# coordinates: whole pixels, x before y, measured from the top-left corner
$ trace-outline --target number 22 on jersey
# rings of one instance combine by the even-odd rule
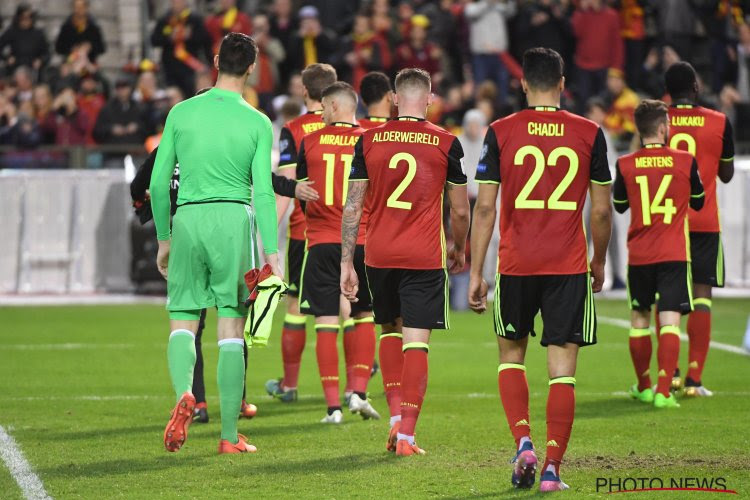
[[[560,199],[573,181],[579,169],[579,157],[570,147],[558,147],[552,150],[546,160],[543,152],[536,146],[528,145],[520,148],[516,153],[514,159],[514,166],[523,166],[526,157],[531,156],[534,160],[534,169],[530,177],[515,199],[515,209],[537,209],[564,210],[573,211],[577,209],[577,201],[561,201]],[[556,167],[560,158],[566,158],[569,162],[568,171],[546,201],[542,199],[528,199],[532,192],[543,176],[545,171],[545,166]]]

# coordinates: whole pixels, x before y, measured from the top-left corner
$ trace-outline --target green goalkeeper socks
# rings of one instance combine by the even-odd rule
[[[192,332],[183,329],[173,331],[170,336],[167,349],[169,370],[172,384],[176,394],[176,399],[179,400],[183,393],[192,391],[193,371],[196,360],[195,337]]]
[[[243,348],[244,339],[226,339],[219,341],[219,355],[217,377],[220,398],[221,420],[221,439],[226,440],[234,444],[238,443],[237,427],[238,417],[241,407],[243,385],[245,374]]]

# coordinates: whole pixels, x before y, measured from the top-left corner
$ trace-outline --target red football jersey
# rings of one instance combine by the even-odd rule
[[[689,210],[688,217],[691,232],[720,232],[719,210],[716,195],[716,182],[720,161],[734,159],[734,148],[732,128],[726,116],[720,112],[697,106],[679,104],[669,108],[670,124],[670,147],[687,151],[696,158],[700,175],[706,194],[704,207],[699,211]]]
[[[390,118],[367,116],[358,120],[359,124],[363,129],[368,130],[373,128],[378,127],[386,123]]]
[[[699,198],[702,207],[704,194],[695,158],[690,153],[666,147],[660,144],[650,144],[640,150],[619,158],[616,167],[614,202],[618,212],[624,212],[629,205],[631,212],[631,219],[628,236],[629,265],[637,265],[690,260],[687,214],[692,198]]]
[[[500,238],[498,272],[510,275],[552,275],[585,273],[588,269],[587,246],[582,214],[590,183],[611,184],[611,176],[607,161],[605,140],[602,132],[595,123],[574,114],[551,107],[538,107],[524,110],[492,123],[488,130],[476,174],[477,182],[501,183]]]
[[[347,123],[334,123],[304,137],[300,148],[297,165],[297,178],[301,180],[311,180],[322,192],[319,200],[306,203],[305,212],[307,229],[306,233],[308,248],[323,243],[341,243],[341,231],[343,208],[346,201],[346,193],[354,152],[354,146],[364,131],[361,127]],[[365,230],[368,214],[363,213],[357,244],[365,244]]]
[[[296,168],[298,153],[303,138],[308,134],[323,128],[325,125],[322,120],[322,111],[313,111],[300,116],[290,121],[283,127],[280,135],[279,146],[280,155],[279,162],[279,169],[290,168]],[[305,217],[300,206],[298,201],[294,199],[294,207],[289,220],[289,238],[299,240],[305,240]]]
[[[369,180],[367,199],[371,211],[366,231],[365,261],[368,266],[380,268],[423,269],[444,269],[446,261],[442,213],[444,187],[446,182],[461,185],[467,183],[462,168],[463,151],[457,138],[443,129],[425,120],[409,117],[399,117],[381,126],[364,132],[356,146],[350,181]]]

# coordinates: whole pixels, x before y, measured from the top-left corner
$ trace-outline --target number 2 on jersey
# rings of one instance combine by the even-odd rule
[[[329,206],[334,204],[334,176],[336,164],[336,155],[331,153],[322,154],[326,165],[326,170],[325,191],[324,200],[325,204]],[[349,154],[341,154],[340,159],[344,165],[342,200],[342,206],[345,204],[348,192],[348,182],[350,174],[353,155]]]
[[[526,209],[545,209],[545,200],[537,200],[528,198],[544,174],[545,166],[555,167],[562,156],[570,161],[567,173],[551,194],[546,203],[547,207],[552,210],[577,210],[577,203],[573,201],[561,201],[560,199],[575,178],[579,168],[579,159],[575,151],[567,147],[560,147],[553,149],[545,161],[544,153],[536,146],[528,145],[520,148],[514,158],[514,166],[522,166],[526,157],[531,155],[534,159],[534,170],[531,176],[519,193],[515,200],[515,208]]]
[[[399,198],[413,181],[416,174],[417,165],[416,158],[409,153],[401,152],[394,155],[391,159],[388,166],[389,169],[396,169],[401,161],[406,162],[408,170],[403,180],[396,188],[389,197],[387,201],[386,206],[393,208],[408,210],[412,209],[412,203],[400,200]]]
[[[666,192],[672,180],[673,175],[665,175],[662,179],[652,201],[651,201],[648,179],[648,177],[644,175],[634,177],[640,189],[643,226],[650,226],[652,223],[652,214],[662,214],[664,223],[671,224],[673,216],[676,212],[672,198],[665,198]]]

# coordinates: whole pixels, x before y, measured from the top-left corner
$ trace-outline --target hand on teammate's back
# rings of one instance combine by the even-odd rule
[[[472,310],[477,313],[480,314],[486,311],[487,305],[488,284],[480,275],[479,277],[471,276],[469,284],[469,305]]]
[[[358,302],[357,293],[359,284],[357,274],[352,263],[351,262],[345,263],[342,262],[341,267],[341,276],[340,280],[341,288],[341,292],[348,301],[353,302]]]
[[[307,202],[312,201],[316,201],[319,199],[319,195],[317,191],[311,185],[315,182],[305,181],[301,181],[296,184],[295,190],[295,196],[298,200]]]
[[[163,240],[158,242],[157,267],[161,275],[166,279],[167,277],[168,266],[170,251],[170,240]]]

